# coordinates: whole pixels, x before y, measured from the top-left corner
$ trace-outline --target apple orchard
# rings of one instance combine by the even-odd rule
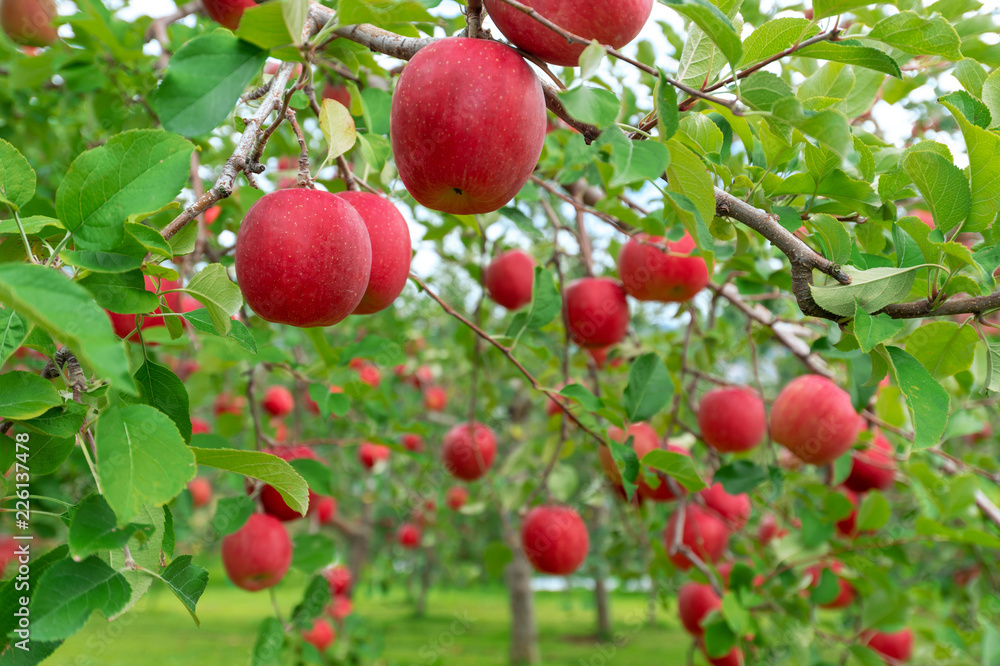
[[[80,635],[142,614],[147,592],[182,614],[188,632],[214,631],[220,616],[204,614],[214,595],[261,609],[254,634],[220,655],[229,664],[551,663],[828,664],[1000,664],[1000,453],[994,431],[1000,384],[1000,224],[1000,47],[996,17],[976,0],[917,2],[698,0],[417,0],[196,0],[156,19],[110,1],[0,0],[0,411],[4,476],[0,664],[125,663],[75,649]],[[502,588],[503,640],[482,663],[462,654],[476,627],[391,657],[396,629],[376,628],[363,610],[376,591],[405,590],[413,621],[435,612],[435,590]],[[591,600],[575,632],[591,641],[569,658],[550,631],[537,584],[555,580]],[[641,621],[625,623],[626,590],[640,600]],[[669,653],[633,645],[650,635]]]

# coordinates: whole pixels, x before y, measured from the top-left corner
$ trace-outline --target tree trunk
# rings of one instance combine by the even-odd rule
[[[595,595],[595,602],[597,614],[597,635],[599,639],[603,640],[611,636],[612,630],[608,592],[604,575],[603,566],[598,571],[594,581],[595,585],[594,591]]]
[[[419,580],[419,587],[415,608],[417,617],[422,617],[426,615],[427,597],[432,582],[433,556],[431,549],[424,548],[422,551],[424,561],[422,565]]]
[[[360,520],[356,532],[349,537],[348,566],[351,572],[352,580],[356,583],[361,580],[362,568],[368,559],[372,530],[373,505],[369,503],[362,503]]]
[[[507,585],[510,597],[511,625],[510,664],[517,666],[540,663],[538,643],[538,635],[534,611],[533,591],[531,589],[531,566],[520,548],[513,548],[513,559],[506,569]]]

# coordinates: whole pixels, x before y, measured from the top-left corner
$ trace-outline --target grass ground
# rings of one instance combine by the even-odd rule
[[[96,614],[82,631],[70,639],[44,664],[55,666],[234,666],[246,663],[260,621],[272,612],[268,593],[250,594],[224,583],[222,571],[212,571],[212,581],[198,605],[201,628],[197,628],[179,602],[161,586],[155,586],[133,611],[111,624]],[[490,666],[507,664],[508,611],[505,591],[499,587],[460,590],[440,590],[430,593],[427,616],[417,619],[402,590],[383,595],[360,589],[355,595],[355,612],[364,617],[373,631],[384,636],[383,664],[395,666],[437,665],[460,666]],[[656,626],[645,626],[645,596],[615,593],[611,602],[615,634],[608,642],[594,639],[594,613],[590,593],[580,590],[569,593],[539,593],[535,599],[544,665],[593,666],[614,664],[644,666],[683,663],[689,641],[672,614],[659,609]],[[291,575],[278,591],[279,603],[286,614],[297,602],[305,581]]]

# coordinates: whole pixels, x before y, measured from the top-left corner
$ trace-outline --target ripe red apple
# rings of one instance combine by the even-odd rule
[[[344,199],[328,192],[305,189],[272,191],[254,203],[248,211],[237,234],[235,263],[238,280],[246,302],[256,314],[267,321],[302,327],[325,327],[338,323],[354,311],[364,296],[371,273],[372,247],[367,228],[360,214]]]
[[[227,575],[234,584],[243,589],[250,591],[257,591],[272,587],[281,581],[290,566],[292,558],[292,543],[282,522],[271,516],[264,514],[253,514],[240,530],[225,537],[222,542],[221,555]]]
[[[733,387],[713,389],[704,395],[699,405],[698,414],[698,421],[703,441],[718,451],[726,453],[748,451],[760,444],[767,431],[767,420],[763,401],[757,393],[747,388]]]
[[[353,611],[353,605],[351,599],[347,596],[339,594],[334,596],[332,601],[327,607],[325,611],[327,615],[333,619],[338,623],[342,623]]]
[[[388,447],[370,442],[363,442],[358,450],[358,456],[360,461],[365,468],[370,470],[374,468],[376,464],[389,458],[391,451]]]
[[[836,527],[838,532],[841,536],[853,538],[858,534],[856,527],[857,515],[857,509],[859,505],[859,497],[857,493],[845,487],[840,487],[839,492],[847,497],[853,507],[850,514],[836,523]]]
[[[331,596],[349,595],[352,585],[352,576],[349,568],[343,565],[337,565],[323,570],[323,575],[328,582]]]
[[[264,410],[274,417],[282,417],[292,412],[294,408],[294,399],[290,391],[284,386],[276,385],[268,388],[261,403]]]
[[[848,393],[827,378],[817,375],[804,375],[793,380],[784,387],[773,404],[770,419],[770,431],[774,441],[784,446],[805,462],[814,465],[824,465],[832,462],[850,449],[856,441],[861,425]]]
[[[203,4],[207,13],[213,20],[227,28],[234,31],[238,28],[241,18],[245,10],[256,6],[258,4],[253,0],[204,0]]]
[[[911,629],[907,628],[893,633],[877,632],[872,634],[867,643],[870,648],[891,660],[893,664],[910,661],[913,650],[913,635]]]
[[[409,229],[406,221],[395,206],[383,197],[367,192],[345,191],[336,195],[354,207],[366,225],[370,237],[372,258],[370,278],[362,300],[354,310],[352,314],[372,314],[388,308],[400,294],[407,282],[412,254],[412,249]]]
[[[451,509],[455,511],[459,510],[466,502],[468,498],[468,490],[462,486],[453,486],[446,491],[445,501],[446,505]]]
[[[392,103],[390,121],[392,150],[401,180],[412,197],[426,207],[453,214],[475,214],[491,212],[501,208],[519,192],[535,168],[545,138],[546,110],[541,84],[529,66],[513,49],[492,40],[447,37],[420,50],[408,63],[398,81]]]
[[[321,653],[325,651],[333,642],[335,638],[334,628],[324,619],[318,618],[313,621],[311,629],[307,630],[302,630],[301,635],[304,641],[313,645]]]
[[[321,95],[322,99],[330,99],[338,102],[349,110],[351,107],[351,95],[349,89],[344,85],[337,85],[327,82],[324,86]]]
[[[528,512],[523,522],[521,531],[522,545],[525,555],[537,571],[555,575],[567,575],[576,571],[587,557],[589,546],[589,537],[585,523],[576,510],[569,507],[554,505],[536,506]]]
[[[437,386],[431,386],[424,389],[424,406],[431,411],[442,411],[446,408],[448,401],[448,395],[444,388]]]
[[[310,503],[310,513],[315,512],[320,524],[330,524],[337,511],[337,502],[333,497],[325,496],[318,496],[317,500],[314,504]]]
[[[472,481],[480,478],[491,468],[496,456],[496,439],[492,430],[484,424],[477,422],[471,424],[467,422],[456,425],[450,429],[443,439],[442,456],[446,470],[458,479]]]
[[[688,504],[684,512],[684,523],[680,542],[689,549],[706,563],[714,563],[721,559],[728,545],[730,534],[724,522],[709,511],[695,504]],[[666,549],[669,555],[675,539],[676,528],[681,512],[676,510],[670,517],[664,535]],[[679,569],[686,571],[694,565],[680,550],[669,557]]]
[[[186,485],[191,496],[193,507],[198,508],[206,505],[210,502],[212,495],[212,487],[210,482],[206,479],[202,477],[196,477]]]
[[[54,43],[58,38],[57,31],[51,24],[53,18],[58,15],[54,0],[3,0],[0,4],[0,26],[11,40],[16,43],[38,46],[48,46]]]
[[[716,512],[732,531],[742,530],[750,518],[751,512],[751,501],[749,495],[745,493],[734,495],[727,493],[721,483],[716,483],[700,492],[702,498],[708,508]]]
[[[291,521],[304,517],[289,506],[274,487],[265,484],[260,493],[259,498],[264,512],[282,521]],[[266,452],[288,461],[299,459],[307,459],[318,460],[317,456],[310,447],[300,446],[278,446],[267,449]],[[319,497],[310,489],[309,494],[309,506],[307,514]],[[254,484],[248,483],[247,488],[248,494],[252,489]]]
[[[913,210],[909,214],[916,217],[919,219],[931,229],[936,229],[936,225],[933,216],[929,211],[923,210]]]
[[[620,428],[613,426],[608,429],[608,437],[622,444],[630,435],[632,439],[632,447],[640,460],[651,451],[661,448],[684,455],[690,456],[689,451],[672,444],[662,445],[659,436],[648,423],[640,422],[631,425],[626,435]],[[663,502],[676,499],[666,480],[667,476],[660,472],[656,472],[660,482],[656,488],[652,487],[641,472],[636,481],[638,494],[645,499]],[[606,474],[613,484],[620,488],[622,487],[622,478],[610,450],[605,447],[600,447],[598,453],[601,464]]]
[[[843,569],[843,564],[838,561],[834,560],[827,563],[810,567],[806,570],[806,574],[810,576],[810,587],[815,588],[819,583],[823,571],[829,569],[837,578],[840,590],[837,597],[828,603],[820,604],[821,607],[829,609],[841,609],[850,605],[853,601],[856,595],[854,587],[845,579],[839,576]]]
[[[598,369],[603,368],[607,360],[611,347],[587,348],[586,350],[593,360]]]
[[[517,310],[531,302],[536,262],[532,256],[521,250],[510,250],[495,257],[486,269],[484,276],[485,287],[491,299],[508,310]]]
[[[401,441],[405,449],[412,452],[423,452],[425,449],[425,444],[424,440],[421,436],[414,434],[404,434]]]
[[[896,467],[893,448],[886,436],[879,431],[875,431],[871,446],[861,451],[852,451],[852,470],[843,485],[857,492],[864,492],[874,489],[887,490],[893,487]]]
[[[778,525],[776,517],[772,513],[767,513],[761,519],[758,528],[758,542],[765,547],[775,538],[780,538],[788,534],[787,530],[783,529]]]
[[[8,565],[13,562],[17,569],[18,559],[18,551],[21,545],[21,540],[16,539],[12,536],[2,536],[0,539],[0,575],[5,575]]]
[[[738,647],[733,647],[730,652],[722,657],[713,658],[708,655],[703,642],[702,641],[701,646],[709,663],[713,666],[743,666],[744,663],[742,650]]]
[[[415,388],[419,388],[430,385],[434,378],[434,373],[432,369],[425,365],[421,365],[412,373],[405,377],[404,381]]]
[[[415,549],[419,546],[421,539],[421,532],[419,527],[412,523],[404,523],[399,528],[397,532],[397,541],[403,548],[410,549]]]
[[[618,274],[628,294],[640,301],[677,302],[688,301],[704,288],[710,277],[705,260],[700,256],[689,256],[696,247],[692,238],[686,232],[679,241],[670,241],[665,238],[640,234],[630,239],[622,248],[618,257]],[[669,253],[639,241],[648,241],[666,246],[670,249]]]
[[[618,343],[625,337],[630,317],[624,288],[620,282],[614,279],[588,277],[572,281],[565,287],[564,294],[563,317],[573,340],[582,347],[595,348],[605,347]]]
[[[206,225],[212,225],[218,218],[221,213],[221,207],[217,205],[209,208],[204,212],[204,217]]]
[[[681,622],[686,630],[695,637],[703,634],[704,630],[701,625],[702,620],[712,611],[721,608],[722,603],[720,598],[710,585],[693,582],[689,582],[682,586],[678,595],[678,610]]]
[[[211,425],[206,421],[197,417],[191,417],[192,429],[192,434],[207,434],[211,432]]]
[[[626,45],[638,35],[651,14],[653,0],[523,0],[525,4],[556,25],[582,38],[618,48]],[[575,67],[586,45],[571,43],[557,33],[526,14],[500,0],[485,0],[486,9],[499,29],[512,43],[544,61],[557,65]]]
[[[232,414],[238,416],[242,415],[246,401],[245,397],[240,395],[234,396],[227,393],[220,393],[217,397],[214,403],[213,412],[217,417],[223,414]]]
[[[120,314],[107,311],[113,327],[115,334],[122,338],[126,337],[136,329],[137,314]],[[146,291],[154,293],[181,288],[181,284],[176,281],[165,280],[145,275],[144,280]],[[141,329],[145,330],[154,327],[161,327],[166,325],[161,314],[162,310],[158,307],[152,314],[143,315]],[[174,312],[181,312],[181,295],[178,291],[164,295],[168,307]],[[133,342],[139,342],[138,331],[127,338]]]
[[[381,381],[381,374],[377,367],[371,363],[361,358],[355,358],[350,361],[349,366],[355,370],[358,376],[359,381],[377,389],[380,385]]]

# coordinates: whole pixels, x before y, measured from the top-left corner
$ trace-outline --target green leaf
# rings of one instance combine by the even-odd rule
[[[52,383],[35,374],[23,371],[13,371],[0,375],[0,417],[9,420],[27,419],[39,416],[55,406],[64,403]]]
[[[906,352],[915,358],[937,379],[949,377],[971,368],[974,359],[978,336],[975,329],[971,326],[948,321],[933,321],[918,327],[907,338],[905,345]]]
[[[769,480],[769,475],[767,469],[759,466],[748,460],[736,460],[731,463],[721,467],[714,473],[713,483],[722,483],[725,491],[733,495],[750,492]]]
[[[821,570],[819,583],[812,590],[810,594],[810,601],[815,604],[827,604],[832,602],[837,599],[840,593],[840,584],[837,576],[829,567],[825,567]]]
[[[16,211],[31,201],[35,194],[36,175],[26,158],[12,145],[0,138],[0,204],[10,205]]]
[[[267,57],[267,52],[221,29],[192,38],[171,56],[164,78],[151,101],[165,129],[189,137],[201,136],[218,127],[232,112],[241,94],[261,69]],[[253,12],[245,12],[244,19]]]
[[[319,120],[320,127],[328,145],[328,152],[323,164],[328,164],[351,149],[356,144],[357,136],[354,120],[348,109],[338,102],[331,99],[323,99]]]
[[[962,230],[972,232],[982,232],[992,224],[997,214],[996,203],[1000,198],[1000,163],[996,159],[996,155],[1000,154],[1000,136],[992,132],[983,129],[968,121],[963,113],[946,98],[941,98],[941,102],[953,115],[961,128],[966,145],[969,158],[970,188],[970,204],[967,218]],[[997,116],[993,116],[994,123],[1000,121]],[[1000,81],[991,75],[991,79]]]
[[[75,437],[58,437],[42,434],[33,434],[30,439],[27,464],[33,476],[42,476],[56,472],[71,454],[75,445]]]
[[[1000,344],[993,344],[989,338],[984,335],[984,341],[987,346],[987,376],[983,390],[984,393],[988,391],[996,392],[1000,391]]]
[[[562,306],[560,293],[555,284],[553,274],[541,266],[535,266],[534,271],[534,280],[532,292],[532,300],[527,310],[517,315],[512,321],[506,333],[508,337],[519,338],[525,330],[539,330],[553,320],[558,314]]]
[[[981,88],[981,98],[990,111],[994,126],[1000,124],[1000,73],[1000,69],[995,69],[982,81]],[[969,66],[975,69],[981,77],[983,73],[982,67],[976,61],[968,60],[961,64],[969,63]]]
[[[892,365],[891,371],[910,411],[914,432],[914,446],[917,450],[932,447],[939,442],[947,424],[950,405],[950,398],[946,390],[937,382],[917,359],[898,347],[887,347]]]
[[[417,22],[432,23],[436,20],[429,14],[424,3],[413,0],[340,0],[337,25],[349,25],[361,23],[369,23],[379,26],[387,26],[396,23],[412,23]]]
[[[4,645],[9,644],[9,635],[17,627],[19,619],[15,612],[24,605],[20,602],[25,596],[29,599],[34,595],[37,589],[37,585],[30,585],[25,589],[16,589],[23,586],[23,581],[18,581],[16,577],[12,577],[1,584],[0,591],[0,633]],[[33,553],[30,565],[32,578],[36,581],[40,580],[42,576],[51,566],[66,559],[68,552],[68,547],[64,544],[37,557]]]
[[[741,68],[764,60],[810,37],[818,32],[818,27],[815,23],[804,18],[786,18],[775,18],[762,24],[751,33],[743,43],[743,56],[741,64]],[[799,55],[808,48],[795,52]]]
[[[74,160],[56,193],[56,208],[59,218],[72,233],[78,249],[109,250],[120,246],[125,239],[125,221],[128,216],[156,209],[172,201],[185,185],[190,175],[190,157],[195,147],[182,137],[159,130],[131,130],[111,137],[105,145],[84,152]]]
[[[500,577],[503,573],[505,568],[513,559],[513,555],[509,547],[501,541],[495,541],[488,544],[485,548],[482,555],[484,568],[489,575],[494,578]]]
[[[940,15],[929,18],[922,17],[913,11],[904,11],[879,21],[866,36],[867,39],[877,40],[913,55],[938,55],[952,61],[959,61],[963,59],[960,49],[961,41],[958,34],[952,24]]]
[[[534,239],[540,239],[542,235],[538,228],[534,226],[530,217],[512,205],[499,210],[498,213],[502,216],[514,222],[518,229]]]
[[[100,551],[120,548],[125,545],[138,528],[135,524],[129,524],[119,528],[114,513],[102,495],[93,494],[81,501],[74,512],[69,528],[68,543],[72,557],[78,561]]]
[[[189,444],[192,433],[188,394],[183,382],[168,368],[148,360],[135,373],[134,378],[139,389],[139,397],[141,401],[167,415],[174,423],[184,441]]]
[[[1000,78],[994,85],[992,95],[988,95],[984,86],[988,78],[986,73],[980,63],[970,58],[966,58],[955,66],[953,73],[965,89],[973,95],[983,100],[990,109],[992,117],[997,118],[997,113],[1000,109],[1000,98],[996,98],[996,92],[1000,92]]]
[[[942,233],[946,233],[966,219],[970,211],[971,199],[969,182],[963,171],[941,155],[926,151],[909,152],[903,161],[903,167],[924,198],[932,214],[936,226]]]
[[[160,506],[175,497],[195,475],[195,457],[189,448],[185,446],[176,426],[167,415],[150,406],[137,404],[121,408],[111,407],[102,412],[99,418],[96,441],[98,452],[97,469],[105,497],[117,516],[120,526],[127,524],[146,505]]]
[[[295,471],[306,481],[309,488],[315,492],[324,495],[331,495],[335,494],[335,490],[331,484],[332,480],[332,474],[330,468],[321,461],[305,458],[289,461]]]
[[[156,294],[146,290],[143,274],[137,270],[120,273],[92,273],[79,280],[79,284],[87,289],[100,306],[112,312],[123,314],[144,314],[153,312],[159,305],[159,300]]]
[[[584,50],[581,54],[578,60],[578,65],[580,69],[579,77],[582,81],[591,78],[597,71],[606,54],[605,50],[598,40],[594,39]]]
[[[218,537],[234,533],[240,529],[254,512],[256,507],[255,502],[245,495],[240,495],[233,497],[223,497],[217,502],[212,521],[212,528]]]
[[[621,472],[622,483],[627,499],[631,499],[637,487],[636,480],[638,476],[640,468],[639,460],[632,446],[612,440],[608,442],[612,457]]]
[[[61,272],[39,266],[26,264],[0,264],[0,301],[26,319],[68,346],[82,363],[88,364],[100,377],[107,378],[120,390],[134,395],[136,390],[128,372],[124,350],[112,330],[107,314],[93,302],[87,292]]]
[[[302,534],[296,536],[293,541],[293,560],[291,566],[308,575],[313,574],[332,563],[336,556],[335,544],[329,536],[321,534]]]
[[[281,655],[285,642],[285,633],[281,621],[274,617],[267,617],[262,622],[258,631],[256,640],[250,658],[250,666],[272,666],[276,663],[281,663]]]
[[[584,407],[588,411],[593,412],[597,412],[604,408],[603,402],[586,387],[578,383],[571,383],[561,389],[559,393],[576,401]]]
[[[301,38],[301,22],[298,31],[298,39],[285,21],[287,9],[284,1],[276,1],[248,7],[242,14],[236,34],[241,41],[265,50],[292,45]],[[287,52],[289,58],[298,54],[292,49],[285,49],[279,53],[283,60]],[[240,63],[240,59],[234,57],[232,62],[226,62],[230,70],[236,69]],[[251,79],[260,69],[259,62],[251,74]],[[222,46],[215,46],[209,53],[220,50]],[[223,53],[232,53],[229,49]],[[170,64],[173,66],[173,58]]]
[[[192,563],[192,555],[181,555],[173,560],[159,576],[182,603],[195,621],[196,625],[201,626],[196,614],[196,605],[207,585],[209,577],[208,571],[202,567]]]
[[[230,317],[238,312],[243,303],[242,295],[237,285],[230,280],[225,268],[220,264],[209,264],[192,278],[184,290],[203,304],[206,308],[216,331],[223,337],[228,335],[232,327],[232,322]]]
[[[627,420],[633,423],[650,419],[666,406],[673,396],[674,386],[663,360],[660,356],[654,353],[647,353],[636,358],[630,366],[628,384],[625,389],[624,396]]]
[[[890,55],[878,49],[866,46],[855,40],[846,40],[838,42],[822,42],[814,44],[796,51],[797,56],[847,64],[868,69],[890,75],[898,79],[902,79],[902,74],[899,66]]]
[[[771,72],[759,71],[745,79],[740,89],[741,100],[751,107],[763,111],[771,111],[780,102],[794,95],[791,85]]]
[[[715,191],[711,176],[704,163],[697,155],[675,138],[668,141],[667,146],[670,151],[670,164],[666,171],[669,190],[685,196],[693,203],[704,224],[715,216]],[[689,232],[702,252],[706,250],[700,235],[688,227]],[[706,249],[711,251],[711,244]]]
[[[73,438],[80,429],[88,409],[87,405],[71,401],[62,406],[51,409],[40,416],[20,422],[24,427],[35,432],[61,438]]]
[[[879,628],[896,629],[907,621],[908,605],[907,594],[902,589],[896,588],[887,589],[879,586],[871,595],[866,598],[862,608],[862,627],[867,628]]]
[[[887,3],[881,2],[870,2],[870,0],[814,0],[813,5],[814,15],[814,19],[818,19],[845,13],[853,9]]]
[[[406,361],[402,346],[393,340],[373,334],[369,334],[359,341],[345,347],[341,353],[339,360],[340,366],[346,366],[353,358],[365,358],[375,360],[379,366],[392,366]]]
[[[227,335],[220,336],[232,341],[253,354],[257,353],[256,342],[250,330],[241,321],[231,320],[231,329]],[[210,316],[206,309],[199,309],[184,313],[183,317],[199,332],[219,336]]]
[[[125,578],[97,556],[92,556],[81,562],[64,559],[52,565],[39,577],[36,590],[30,604],[32,641],[50,641],[64,639],[81,629],[94,610],[99,610],[106,618],[114,615],[128,602],[131,590]]]
[[[620,110],[620,101],[617,95],[605,89],[581,86],[570,90],[559,91],[558,95],[569,115],[582,122],[594,125],[600,128],[608,127],[616,121]]]
[[[742,58],[743,48],[738,31],[728,16],[715,5],[707,0],[659,0],[664,4],[695,23],[719,49],[729,63],[735,68]]]
[[[939,101],[943,103],[949,103],[949,109],[960,112],[963,117],[970,123],[984,130],[988,129],[992,123],[992,117],[989,108],[982,102],[963,90],[959,90],[940,97]]]
[[[60,259],[67,264],[99,273],[111,273],[111,274],[137,271],[143,264],[145,252],[141,246],[135,246],[137,252],[130,254],[126,252],[112,251],[78,250],[65,250],[59,253]]]
[[[838,111],[832,110],[813,111],[804,109],[801,102],[793,97],[785,97],[775,102],[771,110],[775,117],[797,129],[806,135],[815,138],[819,143],[840,155],[846,155],[853,143],[850,128],[846,117]]]
[[[17,349],[21,347],[28,336],[30,326],[13,310],[0,309],[0,367],[4,364]]]
[[[851,277],[852,281],[850,285],[838,285],[825,287],[810,285],[812,296],[819,305],[831,313],[846,317],[853,316],[857,306],[870,313],[876,312],[888,305],[899,302],[909,292],[915,277],[915,271],[922,266],[899,268],[891,268],[879,267],[863,270],[850,266],[844,266],[843,271]]]
[[[873,490],[865,494],[858,511],[857,524],[858,530],[862,532],[878,530],[884,526],[888,521],[891,515],[890,505],[883,495],[878,490]]]
[[[171,259],[175,256],[171,249],[171,245],[158,231],[141,223],[127,222],[125,228],[128,236],[143,247],[147,251],[167,259]],[[179,208],[178,202],[171,202],[162,208],[165,209],[172,209]]]
[[[905,328],[905,321],[894,319],[885,314],[870,315],[858,304],[854,316],[854,332],[859,344],[860,349],[865,353],[869,353],[878,345],[889,341]]]
[[[659,76],[655,92],[655,109],[657,113],[658,139],[664,142],[673,137],[679,127],[679,114],[676,88],[668,82],[663,71],[659,69]]]
[[[842,222],[826,214],[816,214],[811,217],[810,224],[817,229],[825,242],[829,251],[829,259],[838,264],[843,264],[850,260],[852,243],[850,235]]]
[[[318,406],[321,416],[327,419],[331,414],[342,418],[349,411],[351,403],[350,397],[343,393],[335,392],[330,391],[328,386],[321,384],[310,384],[308,391],[309,395]]]
[[[305,480],[296,472],[289,463],[271,454],[253,451],[243,451],[231,449],[205,449],[192,447],[198,464],[229,471],[262,481],[276,489],[289,507],[304,516],[308,507],[308,487]]]
[[[706,487],[706,485],[699,475],[690,456],[671,451],[656,449],[644,455],[640,462],[646,466],[664,473],[675,480],[690,492],[696,492]]]

